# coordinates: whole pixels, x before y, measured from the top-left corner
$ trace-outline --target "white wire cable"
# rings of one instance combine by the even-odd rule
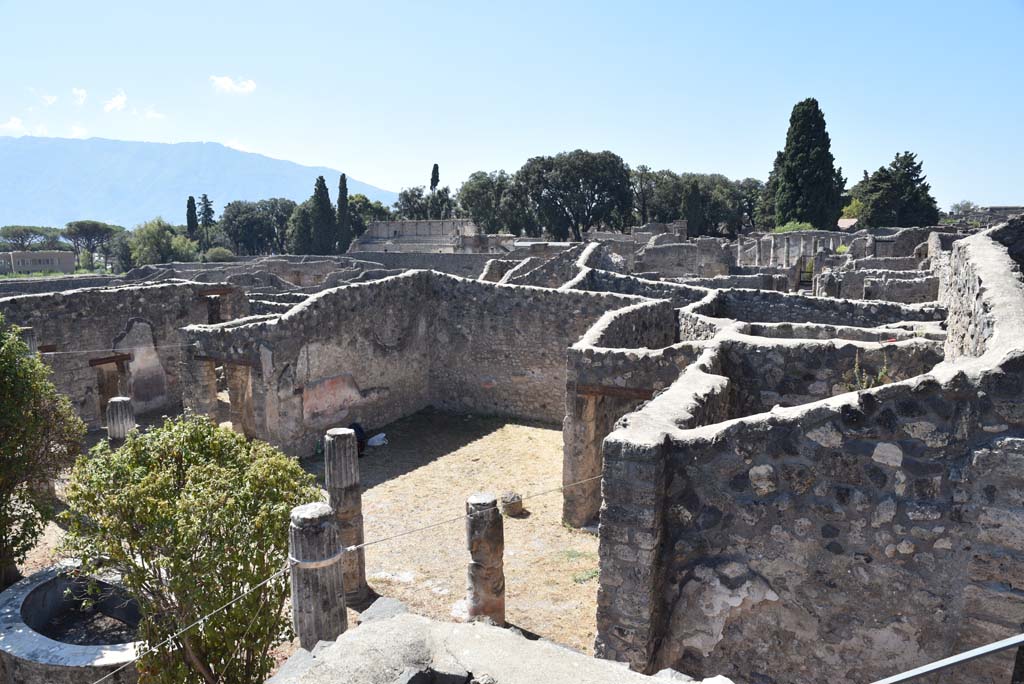
[[[285,566],[273,574],[215,610],[207,614],[155,645],[146,649],[135,657],[99,679],[95,680],[92,684],[100,684],[135,662],[140,658],[151,653],[204,622],[211,617],[227,609],[249,594],[267,584],[291,569],[293,565],[313,568],[320,567],[324,561],[306,562],[289,557]],[[332,562],[338,559],[344,554],[364,548],[469,518],[475,515],[486,513],[490,508],[473,513],[469,513],[439,521],[353,546],[345,547],[343,551],[330,559]],[[523,501],[560,491],[564,489],[600,479],[602,474],[521,497]]]

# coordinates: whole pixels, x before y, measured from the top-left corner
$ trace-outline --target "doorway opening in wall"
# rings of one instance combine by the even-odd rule
[[[99,404],[98,409],[101,425],[106,426],[106,410],[109,400],[118,396],[128,396],[129,389],[127,365],[130,355],[116,355],[118,356],[90,361],[90,365],[96,369],[97,377],[97,399]]]
[[[218,422],[229,422],[232,429],[249,437],[253,436],[258,433],[254,429],[254,418],[252,402],[252,370],[249,366],[224,362],[222,367],[218,368],[218,404],[219,408],[226,402],[227,416],[219,411]]]

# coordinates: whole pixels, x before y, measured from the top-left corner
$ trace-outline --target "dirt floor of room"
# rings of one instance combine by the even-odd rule
[[[459,519],[366,547],[366,567],[369,585],[377,594],[401,600],[411,611],[444,621],[451,621],[454,604],[465,596],[468,555],[463,517],[466,497],[481,490],[498,494],[512,490],[524,497],[525,516],[504,519],[507,621],[522,631],[591,654],[596,630],[597,538],[590,533],[567,528],[561,524],[561,480],[562,438],[560,429],[490,417],[452,415],[426,410],[382,428],[390,443],[380,448],[368,447],[361,463],[365,539],[370,542],[442,521]],[[53,565],[63,532],[54,522],[49,524],[42,539],[20,568],[26,575]],[[302,464],[323,483],[323,462],[310,458]],[[276,659],[284,660],[294,649],[295,643],[275,648]],[[88,442],[95,443],[103,433],[92,433]],[[350,624],[355,624],[358,614],[350,610]]]

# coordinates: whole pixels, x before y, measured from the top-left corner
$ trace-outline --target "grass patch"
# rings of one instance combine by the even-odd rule
[[[599,574],[599,569],[596,568],[582,572],[573,575],[573,582],[577,584],[583,584],[588,582],[597,578]]]
[[[581,551],[573,549],[568,549],[562,552],[567,561],[588,560],[597,560],[597,554],[593,552]]]

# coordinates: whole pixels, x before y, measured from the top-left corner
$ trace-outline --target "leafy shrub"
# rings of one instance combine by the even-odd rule
[[[284,567],[288,543],[289,514],[292,507],[321,498],[312,477],[303,472],[298,463],[264,442],[250,441],[199,416],[184,416],[145,433],[133,432],[117,451],[104,441],[76,463],[68,489],[66,549],[81,558],[86,573],[110,566],[121,573],[123,587],[139,602],[141,610],[140,636],[150,648],[252,588]],[[290,586],[284,573],[139,661],[140,683],[196,683],[251,684],[264,681],[273,664],[269,649],[288,633],[288,621],[281,611]]]
[[[35,355],[30,355],[17,327],[6,326],[0,314],[0,589],[20,578],[17,566],[38,540],[48,520],[52,518],[50,485],[61,470],[72,462],[78,453],[85,428],[65,396],[58,393],[49,379],[50,369]]]
[[[204,261],[209,262],[224,262],[233,261],[235,256],[230,249],[219,246],[211,248],[204,253]]]
[[[835,249],[836,254],[845,254],[849,252],[849,246],[845,244],[841,244]]]
[[[814,226],[806,222],[792,221],[781,226],[774,228],[773,232],[778,233],[782,233],[800,231],[815,230]]]

